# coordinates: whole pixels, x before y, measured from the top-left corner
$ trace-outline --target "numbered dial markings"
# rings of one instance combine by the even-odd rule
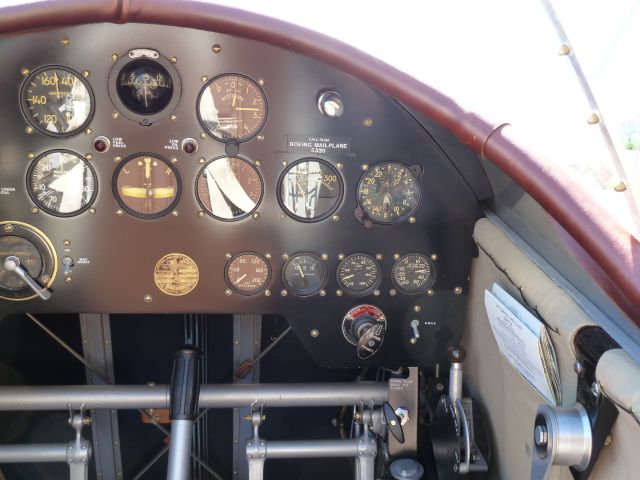
[[[399,290],[405,293],[412,294],[423,292],[430,288],[435,281],[435,268],[433,263],[426,255],[420,254],[408,254],[401,257],[394,265],[392,269],[392,278],[395,285]]]
[[[154,60],[147,58],[139,58],[128,63],[121,69],[117,77],[116,88],[119,97],[126,107],[137,114],[148,115],[158,113],[168,105],[173,96],[173,82],[170,74],[161,64]]]
[[[325,284],[327,277],[327,268],[324,262],[318,255],[311,253],[299,253],[289,258],[283,268],[283,281],[288,291],[295,295],[302,296],[310,296],[320,291]]]
[[[343,182],[338,172],[331,164],[319,159],[309,158],[292,163],[281,177],[279,184],[279,199],[282,207],[289,215],[298,220],[306,222],[318,221],[328,217],[336,210],[342,200],[343,192]]]
[[[28,170],[27,178],[28,190],[35,204],[42,210],[57,216],[71,216],[79,214],[89,208],[95,198],[97,191],[96,173],[86,160],[73,152],[65,151],[51,151],[44,154],[35,159]]]
[[[420,200],[421,190],[419,182],[416,176],[407,166],[397,163],[384,163],[375,166],[368,170],[361,179],[358,189],[358,201],[365,215],[371,220],[378,223],[388,224],[397,223],[406,219],[415,211]]]
[[[265,123],[267,112],[267,105],[264,93],[258,84],[246,76],[235,74],[224,74],[213,79],[206,85],[200,94],[198,102],[198,114],[203,127],[214,137],[219,140],[241,142],[248,140],[257,134]]]
[[[82,130],[89,122],[93,113],[94,104],[92,92],[88,84],[81,76],[66,67],[46,67],[33,72],[26,80],[21,93],[21,102],[24,113],[28,121],[38,130],[49,135],[62,137],[72,135]]]
[[[249,216],[258,206],[263,196],[263,182],[257,170],[249,161],[236,157],[223,157],[211,161],[200,171],[197,181],[197,198],[202,207],[213,217],[223,220],[237,220]]]
[[[156,264],[154,270],[154,281],[159,290],[168,295],[173,296],[180,296],[185,295],[192,291],[196,286],[199,280],[199,271],[196,263],[189,256],[178,253],[172,253],[162,257]]]
[[[239,254],[232,258],[227,265],[225,274],[228,285],[234,291],[243,295],[255,295],[264,291],[267,287],[271,278],[271,269],[269,264],[265,258],[259,254],[250,252]]]
[[[364,296],[373,292],[379,287],[381,280],[381,268],[379,264],[373,256],[362,253],[358,253],[346,257],[339,265],[337,271],[337,280],[340,287],[346,292],[355,296]]]
[[[142,218],[158,218],[173,210],[180,197],[180,181],[178,173],[173,166],[163,159],[157,157],[145,155],[134,155],[120,164],[114,173],[113,189],[114,195],[122,208],[132,215]]]

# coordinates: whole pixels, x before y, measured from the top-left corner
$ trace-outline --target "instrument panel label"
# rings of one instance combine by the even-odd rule
[[[309,135],[286,135],[287,145],[286,152],[293,153],[298,153],[318,155],[331,153],[344,154],[349,154],[351,145],[351,137],[345,137],[317,136]]]

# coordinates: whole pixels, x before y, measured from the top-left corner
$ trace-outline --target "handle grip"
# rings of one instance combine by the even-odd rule
[[[194,420],[197,413],[200,388],[200,369],[201,351],[191,346],[185,346],[177,352],[174,356],[171,379],[170,392],[170,420]]]

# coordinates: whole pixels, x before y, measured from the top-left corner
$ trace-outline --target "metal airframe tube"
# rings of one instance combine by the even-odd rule
[[[297,458],[331,458],[358,457],[358,444],[360,440],[355,439],[351,440],[320,440],[298,441],[266,441],[267,457],[269,459],[284,458],[288,459]]]
[[[199,408],[231,408],[248,405],[257,402],[269,407],[345,406],[362,403],[379,405],[388,400],[388,387],[386,383],[356,382],[352,383],[339,383],[297,384],[201,385]],[[0,387],[0,411],[70,410],[69,408],[79,409],[84,403],[84,409],[137,409],[150,408],[163,409],[169,407],[169,394],[167,385],[81,385],[79,386],[40,386]]]
[[[0,445],[0,464],[7,463],[30,463],[67,462],[67,450],[68,444],[32,444]]]

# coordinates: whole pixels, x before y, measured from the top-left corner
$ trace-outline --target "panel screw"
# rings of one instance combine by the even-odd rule
[[[255,160],[254,164],[258,167],[261,166],[261,161],[259,160]]]
[[[50,280],[50,276],[48,275],[43,275],[41,278],[41,282],[45,284],[47,284]]]
[[[290,257],[289,256],[287,253],[283,253],[282,255],[282,259],[285,260],[286,260]]]
[[[144,300],[147,304],[148,303],[152,302],[153,298],[151,294],[145,294],[144,296]]]
[[[88,78],[90,75],[90,71],[86,69],[82,71],[82,75],[84,78]]]
[[[234,256],[230,253],[225,253],[225,258],[228,260],[232,258]]]
[[[30,71],[28,68],[24,67],[21,70],[21,74],[26,77],[27,76],[29,75]]]
[[[14,228],[11,224],[8,224],[4,226],[4,230],[6,233],[10,233],[13,232]]]
[[[112,114],[112,118],[117,119],[119,118],[119,112],[113,112]]]
[[[200,138],[202,139],[206,139],[207,138],[207,134],[205,132],[201,132],[200,134]]]
[[[202,211],[198,211],[197,215],[201,218],[204,217],[205,213]]]
[[[281,293],[281,297],[282,295],[283,297],[288,295],[288,291],[286,289],[282,289],[280,293]]]
[[[267,297],[271,296],[271,291],[267,289],[266,291],[265,289],[264,295]]]
[[[435,292],[433,291],[435,290],[429,289],[427,291],[427,295],[429,296],[433,296]]]
[[[171,56],[170,58],[170,62],[176,64],[178,60],[176,56]]]
[[[419,305],[415,305],[414,308],[414,312],[419,312],[421,311],[421,307]]]
[[[547,428],[543,425],[536,425],[534,432],[534,439],[537,446],[543,447],[548,444],[548,433]]]
[[[116,215],[121,216],[123,215],[123,211],[120,209],[119,208],[116,212]]]
[[[319,335],[319,330],[315,329],[313,329],[310,331],[310,335],[314,338],[317,338]]]
[[[436,254],[432,254],[430,257],[433,262],[434,260],[434,262],[438,260],[438,255]]]
[[[409,217],[408,221],[410,224],[414,224],[416,222],[416,218],[412,216],[413,217]]]
[[[31,212],[31,213],[36,214],[40,213],[39,212],[39,209],[36,207],[32,207]]]
[[[89,211],[88,209],[89,213],[94,214],[96,213],[96,209],[92,207],[91,209],[90,207]]]
[[[282,161],[282,166],[285,167],[289,164],[288,163],[287,161]]]
[[[591,125],[593,125],[599,123],[600,119],[598,115],[596,113],[592,113],[592,115],[587,119],[587,123]]]
[[[600,384],[596,381],[597,382],[593,382],[591,386],[591,392],[594,397],[597,398],[600,396],[601,390]]]
[[[373,295],[376,296],[380,296],[380,292],[381,294],[380,290],[374,290]]]
[[[264,78],[259,78],[258,81],[259,85],[264,86],[265,82]]]
[[[574,369],[575,373],[579,376],[584,372],[584,364],[578,360],[574,363]]]
[[[369,167],[369,165],[367,164],[362,164],[361,166],[361,170],[366,171]]]
[[[85,157],[85,159],[90,161],[93,158],[91,154],[86,154]]]
[[[397,261],[398,259],[399,261],[400,255],[399,253],[398,253],[394,253],[393,255],[393,259]]]
[[[410,344],[415,345],[417,343],[417,339],[415,337],[411,337],[410,340]]]
[[[379,261],[383,260],[383,255],[379,253],[377,254],[376,255],[376,259]]]
[[[221,52],[221,45],[219,44],[214,44],[212,47],[212,51],[217,54]]]
[[[558,55],[563,56],[568,55],[571,51],[570,45],[564,44],[559,48]]]
[[[264,135],[259,135],[256,137],[258,141],[264,141],[265,138]]]
[[[462,292],[463,291],[461,287],[458,286],[454,288],[454,292],[456,295],[460,295]]]
[[[91,128],[86,128],[84,132],[86,135],[90,135],[92,132]]]
[[[285,220],[286,219],[286,215],[284,213],[280,213],[279,216],[279,217],[281,220]]]
[[[373,125],[373,121],[370,117],[366,117],[363,121],[362,123],[364,127],[368,128],[372,126]]]
[[[61,43],[65,46],[68,46],[70,43],[70,39],[68,37],[64,37],[61,39]]]
[[[176,210],[175,210],[171,212],[172,216],[176,217],[179,216],[179,212]]]
[[[176,164],[178,162],[178,158],[174,157],[171,158],[171,163],[174,164]]]
[[[336,295],[340,297],[343,295],[343,291],[339,289],[337,290],[336,291]]]
[[[224,293],[225,293],[226,296],[230,296],[232,295],[232,291],[230,289],[226,289]]]
[[[329,255],[325,253],[321,254],[321,259],[325,261],[327,261],[329,259]]]
[[[392,289],[389,291],[389,295],[391,296],[395,296],[397,295],[397,291],[396,289]]]
[[[252,216],[252,218],[257,220],[258,218],[259,220],[260,214],[258,212],[254,212]]]
[[[34,152],[28,152],[26,155],[28,159],[32,159],[36,157],[35,156]]]
[[[204,83],[208,81],[208,77],[204,75],[201,77],[201,81]]]
[[[345,257],[345,254],[341,253],[338,254],[338,258],[341,262]]]
[[[322,289],[319,291],[319,295],[323,297],[327,295],[327,294],[326,290]]]
[[[68,276],[66,276],[65,279],[65,283],[67,284],[71,284],[72,282],[72,277]]]
[[[343,164],[341,163],[337,163],[336,166],[338,169],[342,169],[343,168]]]
[[[175,121],[177,120],[177,115],[173,114],[171,115],[170,116],[170,120]]]
[[[337,222],[338,222],[340,217],[338,216],[340,215],[333,215],[332,217],[332,221]]]
[[[121,161],[122,159],[122,157],[120,156],[115,156],[114,158],[114,162],[116,162],[116,163]]]
[[[265,258],[269,260],[270,258],[271,260],[272,256],[270,253],[266,253],[265,256]]]
[[[68,240],[64,240],[63,243],[64,246],[70,246],[71,242]]]
[[[609,446],[612,442],[612,434],[611,436],[610,434],[606,436],[604,442],[604,446]]]
[[[112,61],[116,62],[118,58],[118,54],[116,53],[112,53],[111,57]]]
[[[620,181],[614,188],[615,191],[618,192],[623,192],[627,190],[627,188],[624,182]]]
[[[28,125],[25,129],[25,132],[28,134],[32,134],[33,132],[33,128],[29,126]]]

